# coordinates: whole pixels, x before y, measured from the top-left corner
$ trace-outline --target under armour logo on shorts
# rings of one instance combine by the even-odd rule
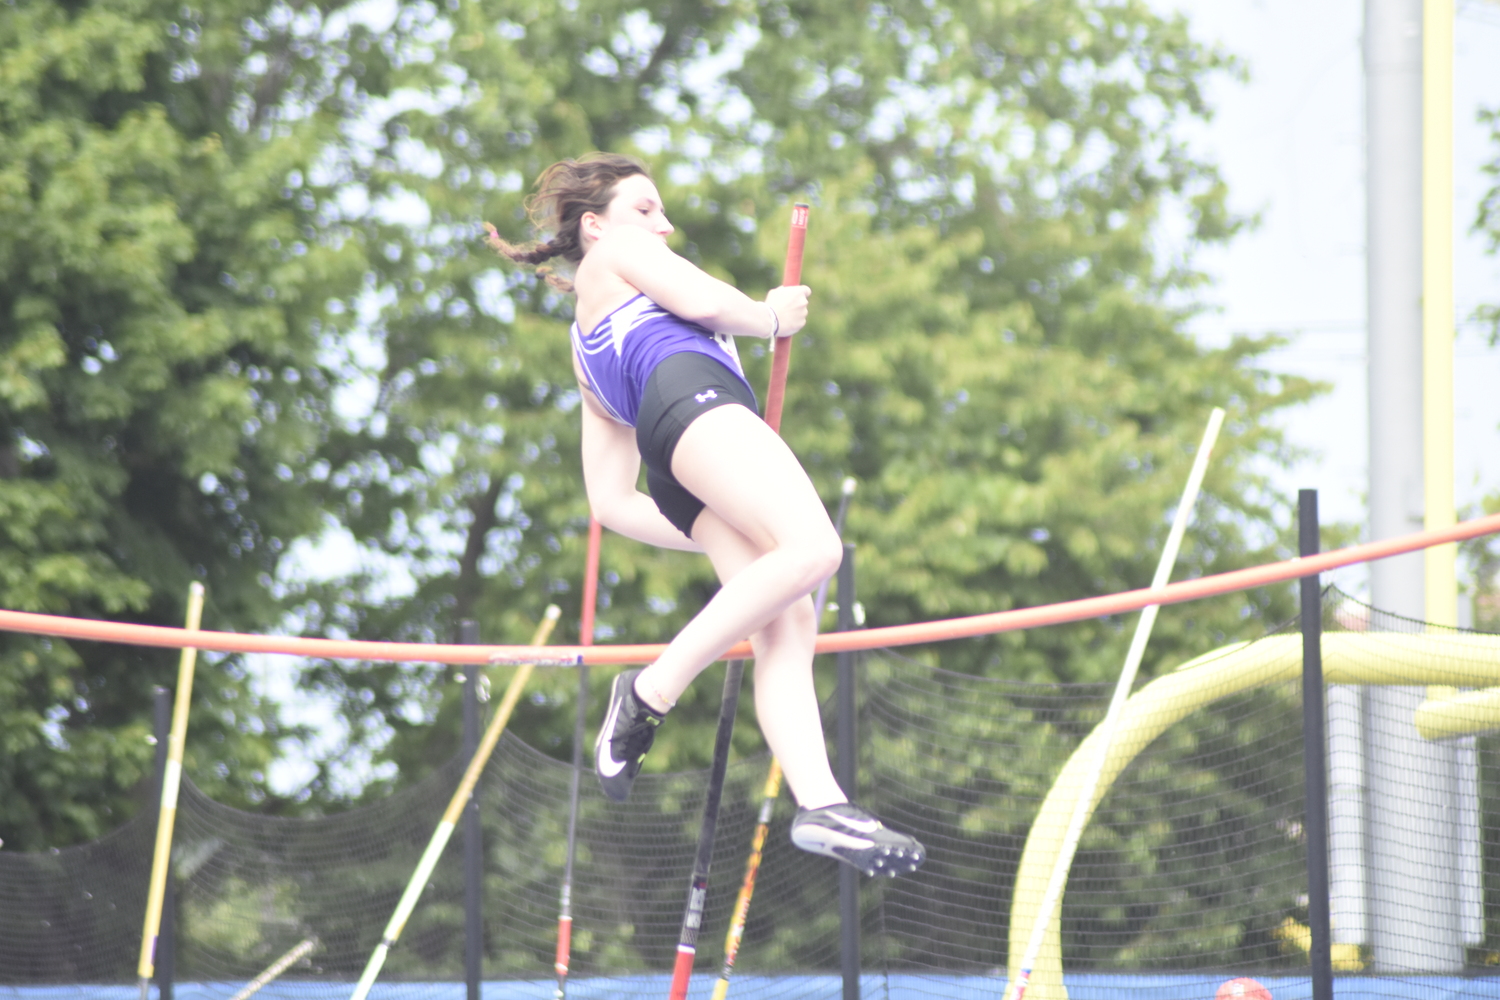
[[[695,400],[701,404],[709,400],[718,398],[715,389],[709,389],[702,393],[695,394]]]

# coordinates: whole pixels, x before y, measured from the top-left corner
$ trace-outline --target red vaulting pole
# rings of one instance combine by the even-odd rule
[[[560,897],[557,940],[554,966],[557,980],[554,1000],[564,1000],[570,963],[572,923],[571,900],[576,843],[576,835],[588,690],[588,665],[580,663],[579,668],[577,711],[575,725],[565,868]],[[602,528],[599,522],[591,516],[584,576],[579,641],[582,646],[592,646],[594,638],[599,564]]]

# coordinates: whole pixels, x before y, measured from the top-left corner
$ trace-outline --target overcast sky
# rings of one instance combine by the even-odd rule
[[[1272,359],[1274,367],[1334,383],[1333,392],[1284,419],[1290,438],[1313,454],[1278,480],[1289,494],[1302,487],[1318,488],[1323,519],[1364,522],[1369,440],[1366,392],[1362,0],[1154,0],[1159,7],[1184,11],[1199,39],[1216,41],[1245,60],[1251,75],[1248,85],[1224,80],[1209,93],[1217,115],[1194,139],[1223,169],[1236,211],[1262,213],[1260,228],[1198,259],[1216,280],[1205,297],[1220,308],[1196,322],[1196,331],[1205,341],[1221,342],[1234,332],[1280,331],[1293,341]],[[1481,166],[1500,154],[1475,117],[1481,106],[1500,107],[1500,5],[1489,0],[1459,0],[1456,38],[1456,296],[1460,326],[1455,383],[1457,494],[1461,510],[1500,488],[1500,350],[1490,348],[1478,325],[1467,320],[1481,303],[1500,303],[1500,263],[1471,231],[1479,201],[1490,184]],[[1339,582],[1356,587],[1364,574],[1352,573]]]

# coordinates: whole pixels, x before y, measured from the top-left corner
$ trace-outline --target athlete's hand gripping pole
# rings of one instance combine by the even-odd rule
[[[772,356],[772,369],[765,410],[765,420],[770,427],[779,433],[792,344],[792,337],[773,337],[771,342]],[[810,209],[806,204],[796,203],[793,208],[791,225],[782,282],[783,287],[800,285],[805,241]]]
[[[381,970],[390,950],[398,939],[450,838],[489,758],[504,730],[534,667],[533,663],[522,663],[518,667],[483,737],[399,901],[351,996],[351,1000],[365,1000]],[[560,608],[549,604],[530,645],[540,646],[546,643],[560,615]]]
[[[743,666],[743,660],[731,660],[726,669],[724,691],[695,862],[678,943],[668,1000],[685,1000],[687,993],[706,901],[706,892],[720,802]],[[790,356],[791,338],[773,339],[773,365],[765,418],[771,428],[779,433],[783,398]],[[798,202],[794,207],[782,285],[801,284],[801,268],[809,210],[807,205]]]

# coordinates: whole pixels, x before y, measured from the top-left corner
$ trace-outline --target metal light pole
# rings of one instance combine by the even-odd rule
[[[1377,540],[1452,520],[1452,65],[1452,0],[1366,0],[1367,245],[1370,441],[1370,534]],[[1376,971],[1457,971],[1465,961],[1457,886],[1462,881],[1462,835],[1457,823],[1461,770],[1454,746],[1424,741],[1415,731],[1412,714],[1427,696],[1425,688],[1378,686],[1329,692],[1335,940],[1370,944]],[[1456,618],[1452,550],[1382,561],[1371,565],[1372,602],[1377,608],[1412,618],[1451,622]]]

